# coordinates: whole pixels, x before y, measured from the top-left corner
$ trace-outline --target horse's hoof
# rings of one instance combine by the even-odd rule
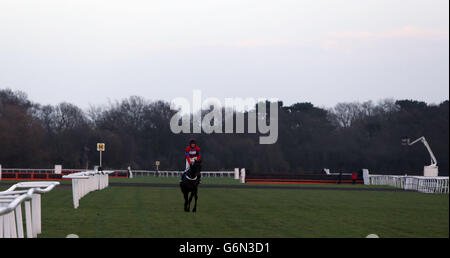
[[[196,209],[195,209],[191,211],[194,213],[196,213]]]

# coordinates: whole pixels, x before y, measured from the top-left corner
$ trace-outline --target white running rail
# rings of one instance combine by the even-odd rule
[[[160,171],[140,170],[133,170],[132,172],[134,176],[162,176],[166,177],[173,176],[180,176],[185,172],[181,171]],[[235,171],[202,171],[201,173],[202,177],[229,177],[231,178],[235,176]]]
[[[434,193],[449,194],[449,177],[435,177],[413,176],[404,176],[382,175],[369,175],[368,182],[369,185],[387,185],[406,190],[422,192],[423,193]]]
[[[132,171],[130,167],[128,170],[114,170],[114,172],[130,172],[130,179],[134,176],[163,176],[167,177],[172,176],[181,176],[184,171],[166,171],[144,170],[133,170]],[[236,178],[236,171],[202,171],[201,173],[203,177],[234,177],[237,179],[239,179],[239,170],[237,170],[237,178]],[[39,174],[40,173],[55,173],[55,169],[33,169],[11,168],[3,168],[3,171],[0,166],[0,170],[6,173],[11,172],[22,173],[31,172]],[[84,173],[91,173],[94,171],[75,169],[62,169],[61,171],[65,172],[70,171],[80,171],[75,174]],[[64,176],[63,176],[63,178],[69,178]],[[71,176],[76,173],[72,173]]]
[[[72,179],[73,203],[76,210],[79,206],[79,200],[86,195],[91,192],[97,190],[101,190],[109,186],[109,174],[116,172],[114,171],[85,171],[87,172],[82,172],[70,174],[62,177],[65,178]]]
[[[25,209],[25,225],[27,238],[35,238],[42,232],[41,215],[41,194],[49,192],[57,185],[59,185],[59,182],[47,181],[43,182],[40,181],[36,182],[23,182],[15,184],[5,191],[0,191],[0,238],[24,238],[24,227],[22,213],[22,203],[24,203]]]

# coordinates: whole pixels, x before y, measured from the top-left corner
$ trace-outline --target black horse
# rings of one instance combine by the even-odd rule
[[[190,209],[190,205],[192,201],[192,200],[195,196],[195,204],[193,209],[192,212],[196,212],[197,210],[198,188],[200,177],[201,167],[201,163],[202,162],[198,161],[193,164],[187,172],[183,174],[180,184],[180,187],[185,199],[184,207],[184,211],[189,213]],[[191,193],[190,197],[189,198],[189,193]]]

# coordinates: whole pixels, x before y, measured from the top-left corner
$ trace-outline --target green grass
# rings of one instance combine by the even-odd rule
[[[318,188],[313,190],[265,189],[230,189],[200,188],[197,214],[184,212],[182,194],[178,188],[165,187],[157,188],[131,187],[110,187],[104,190],[93,192],[82,198],[78,209],[73,209],[71,187],[59,187],[42,197],[43,215],[43,233],[38,237],[64,237],[69,234],[76,234],[82,237],[189,237],[207,238],[212,237],[241,238],[246,237],[310,237],[317,238],[340,237],[361,238],[373,233],[383,237],[449,237],[449,195],[434,195],[410,192],[393,192],[331,191]],[[152,178],[161,182],[173,183],[173,178]],[[226,179],[209,179],[213,182],[227,184]],[[112,181],[133,181],[124,179],[113,179]],[[141,182],[145,179],[135,178]],[[5,189],[0,183],[0,189]]]

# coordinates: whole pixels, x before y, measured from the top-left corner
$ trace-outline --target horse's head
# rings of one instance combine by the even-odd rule
[[[191,166],[190,170],[190,174],[193,178],[194,177],[200,176],[201,168],[201,161],[197,161]]]

